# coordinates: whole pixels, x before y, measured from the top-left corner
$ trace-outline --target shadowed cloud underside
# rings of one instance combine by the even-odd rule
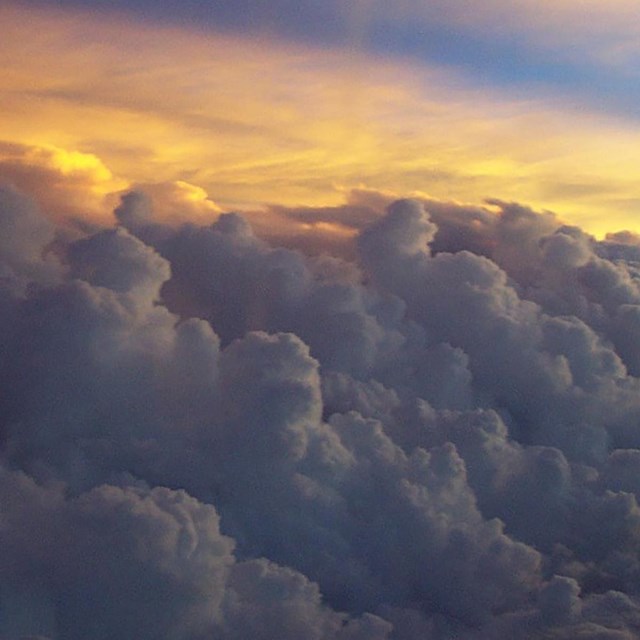
[[[0,381],[0,507],[0,634],[3,638],[187,640],[206,639],[429,640],[506,638],[574,638],[632,640],[640,631],[639,553],[640,433],[640,239],[629,231],[598,241],[578,228],[519,204],[494,200],[483,208],[430,199],[393,200],[389,194],[356,190],[343,208],[278,209],[277,215],[328,226],[336,216],[353,223],[339,250],[351,259],[328,255],[334,247],[325,237],[324,252],[315,256],[260,240],[244,217],[223,212],[213,224],[163,224],[155,217],[153,201],[141,191],[125,193],[115,211],[116,227],[75,233],[55,227],[27,196],[7,187],[0,188]]]

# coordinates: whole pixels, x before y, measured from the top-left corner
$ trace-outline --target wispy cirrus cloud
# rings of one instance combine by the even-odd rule
[[[536,93],[518,94],[472,81],[466,73],[413,58],[368,53],[362,48],[310,45],[276,40],[268,31],[259,36],[125,20],[120,14],[5,6],[1,14],[7,30],[2,49],[0,137],[9,143],[92,155],[122,185],[183,182],[205,190],[206,195],[225,208],[257,209],[265,203],[335,205],[342,203],[342,190],[360,185],[402,193],[418,191],[477,203],[489,196],[520,200],[555,210],[568,220],[578,220],[596,233],[635,225],[640,144],[635,121],[588,110],[588,104],[568,104],[540,88]],[[462,4],[459,11],[432,19],[463,21]],[[102,209],[108,217],[113,198]],[[353,24],[363,19],[354,9]],[[499,10],[497,2],[485,10]]]

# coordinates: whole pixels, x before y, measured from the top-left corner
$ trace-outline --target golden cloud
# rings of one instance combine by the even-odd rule
[[[437,198],[479,202],[490,196],[526,202],[538,208],[548,208],[598,234],[620,227],[640,228],[636,221],[640,172],[640,135],[635,124],[564,106],[545,97],[513,99],[497,90],[488,92],[447,71],[409,60],[366,57],[355,50],[333,50],[281,44],[263,37],[236,37],[141,24],[113,17],[19,8],[5,5],[0,14],[7,35],[0,56],[0,136],[9,148],[27,149],[18,164],[29,190],[38,181],[26,179],[27,168],[45,173],[56,186],[44,208],[63,211],[65,197],[88,216],[106,216],[113,202],[104,196],[134,184],[156,185],[156,201],[167,195],[166,215],[174,218],[182,205],[187,213],[207,217],[220,207],[256,210],[271,202],[286,205],[331,206],[344,202],[344,192],[359,185],[399,193],[426,192]],[[10,162],[1,166],[3,173],[21,173]],[[38,196],[46,201],[48,190],[42,185]]]
[[[127,182],[117,179],[95,154],[67,150],[51,145],[28,145],[13,143],[0,142],[0,178],[32,196],[51,216],[61,221],[75,218],[82,219],[88,217],[97,221],[109,213],[105,209],[105,197],[117,189],[124,189]]]

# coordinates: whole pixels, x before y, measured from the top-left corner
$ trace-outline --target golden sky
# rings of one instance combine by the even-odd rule
[[[405,195],[418,192],[437,198],[478,203],[489,197],[518,201],[540,209],[548,209],[598,235],[624,227],[640,232],[640,130],[632,116],[599,110],[531,84],[517,89],[484,82],[452,65],[438,64],[406,55],[375,53],[355,42],[327,45],[287,41],[266,30],[248,35],[147,22],[117,13],[105,14],[14,5],[0,8],[3,39],[0,45],[0,176],[32,194],[54,217],[77,217],[108,222],[119,191],[142,184],[156,200],[161,216],[212,218],[222,209],[257,209],[268,204],[319,206],[340,204],[350,189],[360,187]],[[531,25],[528,33],[542,31],[553,47],[553,29],[526,17],[527,2],[510,19],[516,29]],[[481,30],[498,3],[489,3],[477,22]],[[466,14],[460,11],[451,19],[462,20]],[[559,3],[558,12],[572,3]]]

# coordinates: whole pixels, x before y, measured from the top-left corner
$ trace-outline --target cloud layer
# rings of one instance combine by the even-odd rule
[[[637,227],[640,152],[634,83],[637,65],[580,66],[603,45],[610,57],[623,56],[636,28],[631,2],[554,2],[554,10],[539,11],[538,3],[483,2],[482,10],[469,10],[469,2],[396,2],[392,9],[380,1],[304,2],[243,2],[241,6],[198,2],[104,2],[11,0],[0,7],[0,21],[5,26],[0,54],[0,173],[37,198],[49,214],[105,224],[117,204],[109,194],[142,185],[156,202],[157,216],[169,219],[188,211],[202,223],[217,211],[207,194],[225,209],[262,210],[269,204],[332,206],[341,205],[344,192],[360,186],[406,194],[421,190],[438,198],[478,203],[489,194],[550,208],[593,233]],[[315,39],[303,27],[296,36],[284,23],[325,26],[332,33]],[[363,33],[359,46],[339,33],[352,30]],[[227,31],[222,14],[241,21]],[[581,30],[586,14],[596,33]],[[620,39],[616,35],[621,23],[631,32]],[[553,42],[539,47],[540,34]],[[270,30],[270,11],[278,24]],[[505,33],[496,33],[498,25],[507,25]]]
[[[257,237],[243,217],[225,212],[211,225],[166,226],[155,219],[152,204],[140,193],[125,194],[115,212],[119,226],[72,238],[53,227],[26,195],[4,186],[0,190],[0,338],[1,422],[0,635],[4,638],[274,639],[424,640],[506,638],[635,638],[639,632],[640,357],[634,336],[640,335],[640,244],[634,234],[616,234],[602,241],[519,204],[494,201],[481,208],[420,199],[390,201],[386,195],[360,191],[344,209],[280,210],[280,214],[337,222],[358,232],[341,257],[280,247]]]

